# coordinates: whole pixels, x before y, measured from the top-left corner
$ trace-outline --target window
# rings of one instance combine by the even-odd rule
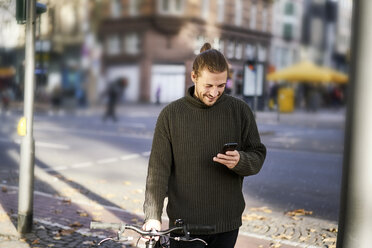
[[[106,41],[106,50],[108,55],[117,55],[121,53],[120,40],[120,39],[118,35],[111,35],[113,36],[109,36]]]
[[[139,54],[139,39],[138,34],[134,33],[129,33],[125,35],[124,40],[124,47],[125,53],[131,55],[135,55]]]
[[[293,37],[293,26],[291,24],[287,23],[285,23],[283,27],[283,38],[286,40],[291,40]]]
[[[219,48],[220,44],[220,39],[218,38],[214,38],[212,46],[213,48],[220,51],[220,46]]]
[[[184,1],[186,0],[158,0],[158,12],[161,14],[177,14],[175,15],[183,14],[184,10]]]
[[[235,0],[235,25],[240,26],[242,25],[242,15],[243,7],[242,0]]]
[[[200,53],[200,50],[201,48],[204,44],[206,40],[204,36],[198,36],[195,41],[194,55],[195,53],[196,55]]]
[[[116,18],[120,17],[122,13],[122,5],[121,0],[111,0],[110,8],[111,12],[111,17]]]
[[[235,51],[234,47],[235,49],[234,45],[235,47],[234,41],[228,41],[227,48],[227,57],[230,59],[234,57],[234,49]]]
[[[130,0],[129,3],[129,14],[130,16],[134,16],[138,15],[139,7],[139,5],[141,1],[135,0]]]
[[[221,22],[220,23],[224,21],[224,11],[225,7],[224,4],[224,0],[217,0],[217,22]]]
[[[202,18],[207,19],[209,14],[209,0],[202,0],[201,13]]]
[[[242,55],[243,45],[241,43],[237,43],[235,49],[235,58],[239,60],[242,59]]]
[[[219,49],[218,50],[222,53],[224,54],[225,52],[225,44],[224,40],[220,39],[219,42]]]
[[[265,32],[268,30],[268,18],[267,9],[265,9],[267,8],[263,9],[262,16],[262,31]]]
[[[257,60],[261,62],[265,62],[267,59],[267,50],[264,46],[258,45],[257,54]]]
[[[222,53],[224,53],[224,42],[223,40],[219,38],[215,38],[213,42],[213,43],[212,47],[217,50],[221,52]]]
[[[284,11],[285,15],[294,15],[294,4],[291,2],[287,2],[285,5],[285,9]]]
[[[246,60],[247,59],[254,59],[255,57],[255,48],[254,46],[250,44],[246,44],[245,53]]]
[[[256,29],[256,24],[257,20],[256,22],[257,14],[257,6],[252,4],[250,10],[250,29]]]

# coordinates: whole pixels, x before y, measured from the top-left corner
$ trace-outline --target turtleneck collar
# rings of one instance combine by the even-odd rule
[[[217,105],[224,101],[226,98],[226,94],[223,92],[222,94],[212,106],[209,106],[204,103],[194,96],[195,86],[191,86],[187,91],[186,98],[187,102],[188,102],[195,106],[199,108],[207,109],[212,108]]]

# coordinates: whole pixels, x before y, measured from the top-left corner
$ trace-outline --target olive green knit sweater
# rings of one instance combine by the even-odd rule
[[[266,148],[261,142],[253,115],[246,103],[233,97],[223,94],[214,105],[210,107],[193,97],[194,87],[190,87],[186,96],[166,106],[160,114],[156,126],[153,141],[148,170],[144,208],[145,218],[160,220],[163,208],[164,198],[168,197],[167,213],[170,220],[170,226],[177,219],[182,219],[189,224],[216,225],[216,233],[230,231],[238,228],[241,224],[241,216],[245,206],[242,190],[243,177],[256,174],[260,171],[266,155]],[[213,157],[219,152],[224,144],[230,142],[237,142],[240,155],[240,161],[232,171],[223,165],[213,161]]]

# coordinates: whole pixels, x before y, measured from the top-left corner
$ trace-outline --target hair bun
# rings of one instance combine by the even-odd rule
[[[206,42],[202,47],[200,50],[200,54],[201,53],[205,51],[210,50],[212,47],[210,43]]]

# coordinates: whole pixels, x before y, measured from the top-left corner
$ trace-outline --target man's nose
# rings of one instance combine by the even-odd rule
[[[214,97],[218,96],[218,89],[217,88],[213,88],[210,92],[210,94],[213,98]]]

